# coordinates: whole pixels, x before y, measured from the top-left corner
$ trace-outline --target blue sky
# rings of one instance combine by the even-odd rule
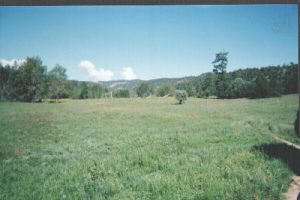
[[[229,5],[227,6],[71,6],[49,7],[0,7],[0,61],[7,62],[13,59],[22,60],[29,56],[40,56],[50,70],[57,62],[66,68],[69,79],[99,81],[97,80],[124,79],[149,79],[165,77],[180,77],[200,74],[206,72],[212,71],[212,62],[217,52],[222,51],[229,51],[228,71],[241,68],[267,66],[293,62],[297,63],[298,57],[298,38],[297,5]]]

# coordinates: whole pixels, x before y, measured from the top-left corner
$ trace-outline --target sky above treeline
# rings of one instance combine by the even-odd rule
[[[47,7],[0,7],[0,63],[9,65],[13,61],[22,62],[26,57],[39,56],[45,65],[50,69],[59,64],[66,68],[69,79],[89,81],[100,81],[124,79],[150,79],[166,77],[172,77],[195,76],[213,69],[212,62],[217,52],[224,51],[229,52],[228,72],[239,68],[260,67],[271,65],[276,65],[293,62],[297,64],[298,56],[298,36],[297,5],[237,5],[215,6],[193,6],[69,6]]]

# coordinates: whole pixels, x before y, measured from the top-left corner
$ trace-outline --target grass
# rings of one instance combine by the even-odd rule
[[[294,142],[300,143],[292,130],[298,102],[298,95],[289,95],[284,97],[255,100],[244,99],[226,100],[189,98],[184,105],[176,105],[176,100],[172,98],[71,100],[59,104],[39,103],[0,103],[0,199],[196,199],[280,199],[287,188],[293,171],[286,163],[265,154],[259,150],[260,146],[279,143],[272,137],[272,133]]]

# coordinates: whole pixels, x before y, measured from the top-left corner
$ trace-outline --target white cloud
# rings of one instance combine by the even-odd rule
[[[19,66],[26,62],[26,60],[24,59],[16,60],[18,59],[13,59],[9,60],[5,59],[0,59],[0,63],[4,66],[8,65],[10,66],[14,66],[16,64],[18,66]]]
[[[136,75],[134,73],[132,68],[130,67],[125,67],[121,72],[122,77],[126,80],[129,80],[136,79]]]
[[[93,63],[87,60],[84,60],[79,63],[79,67],[85,70],[86,70],[92,81],[108,81],[112,79],[113,75],[114,75],[112,71],[103,69],[104,68],[97,69]]]

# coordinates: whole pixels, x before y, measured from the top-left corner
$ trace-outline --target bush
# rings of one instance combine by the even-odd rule
[[[175,94],[176,99],[179,101],[179,104],[183,104],[187,99],[187,92],[184,90],[177,90]]]

